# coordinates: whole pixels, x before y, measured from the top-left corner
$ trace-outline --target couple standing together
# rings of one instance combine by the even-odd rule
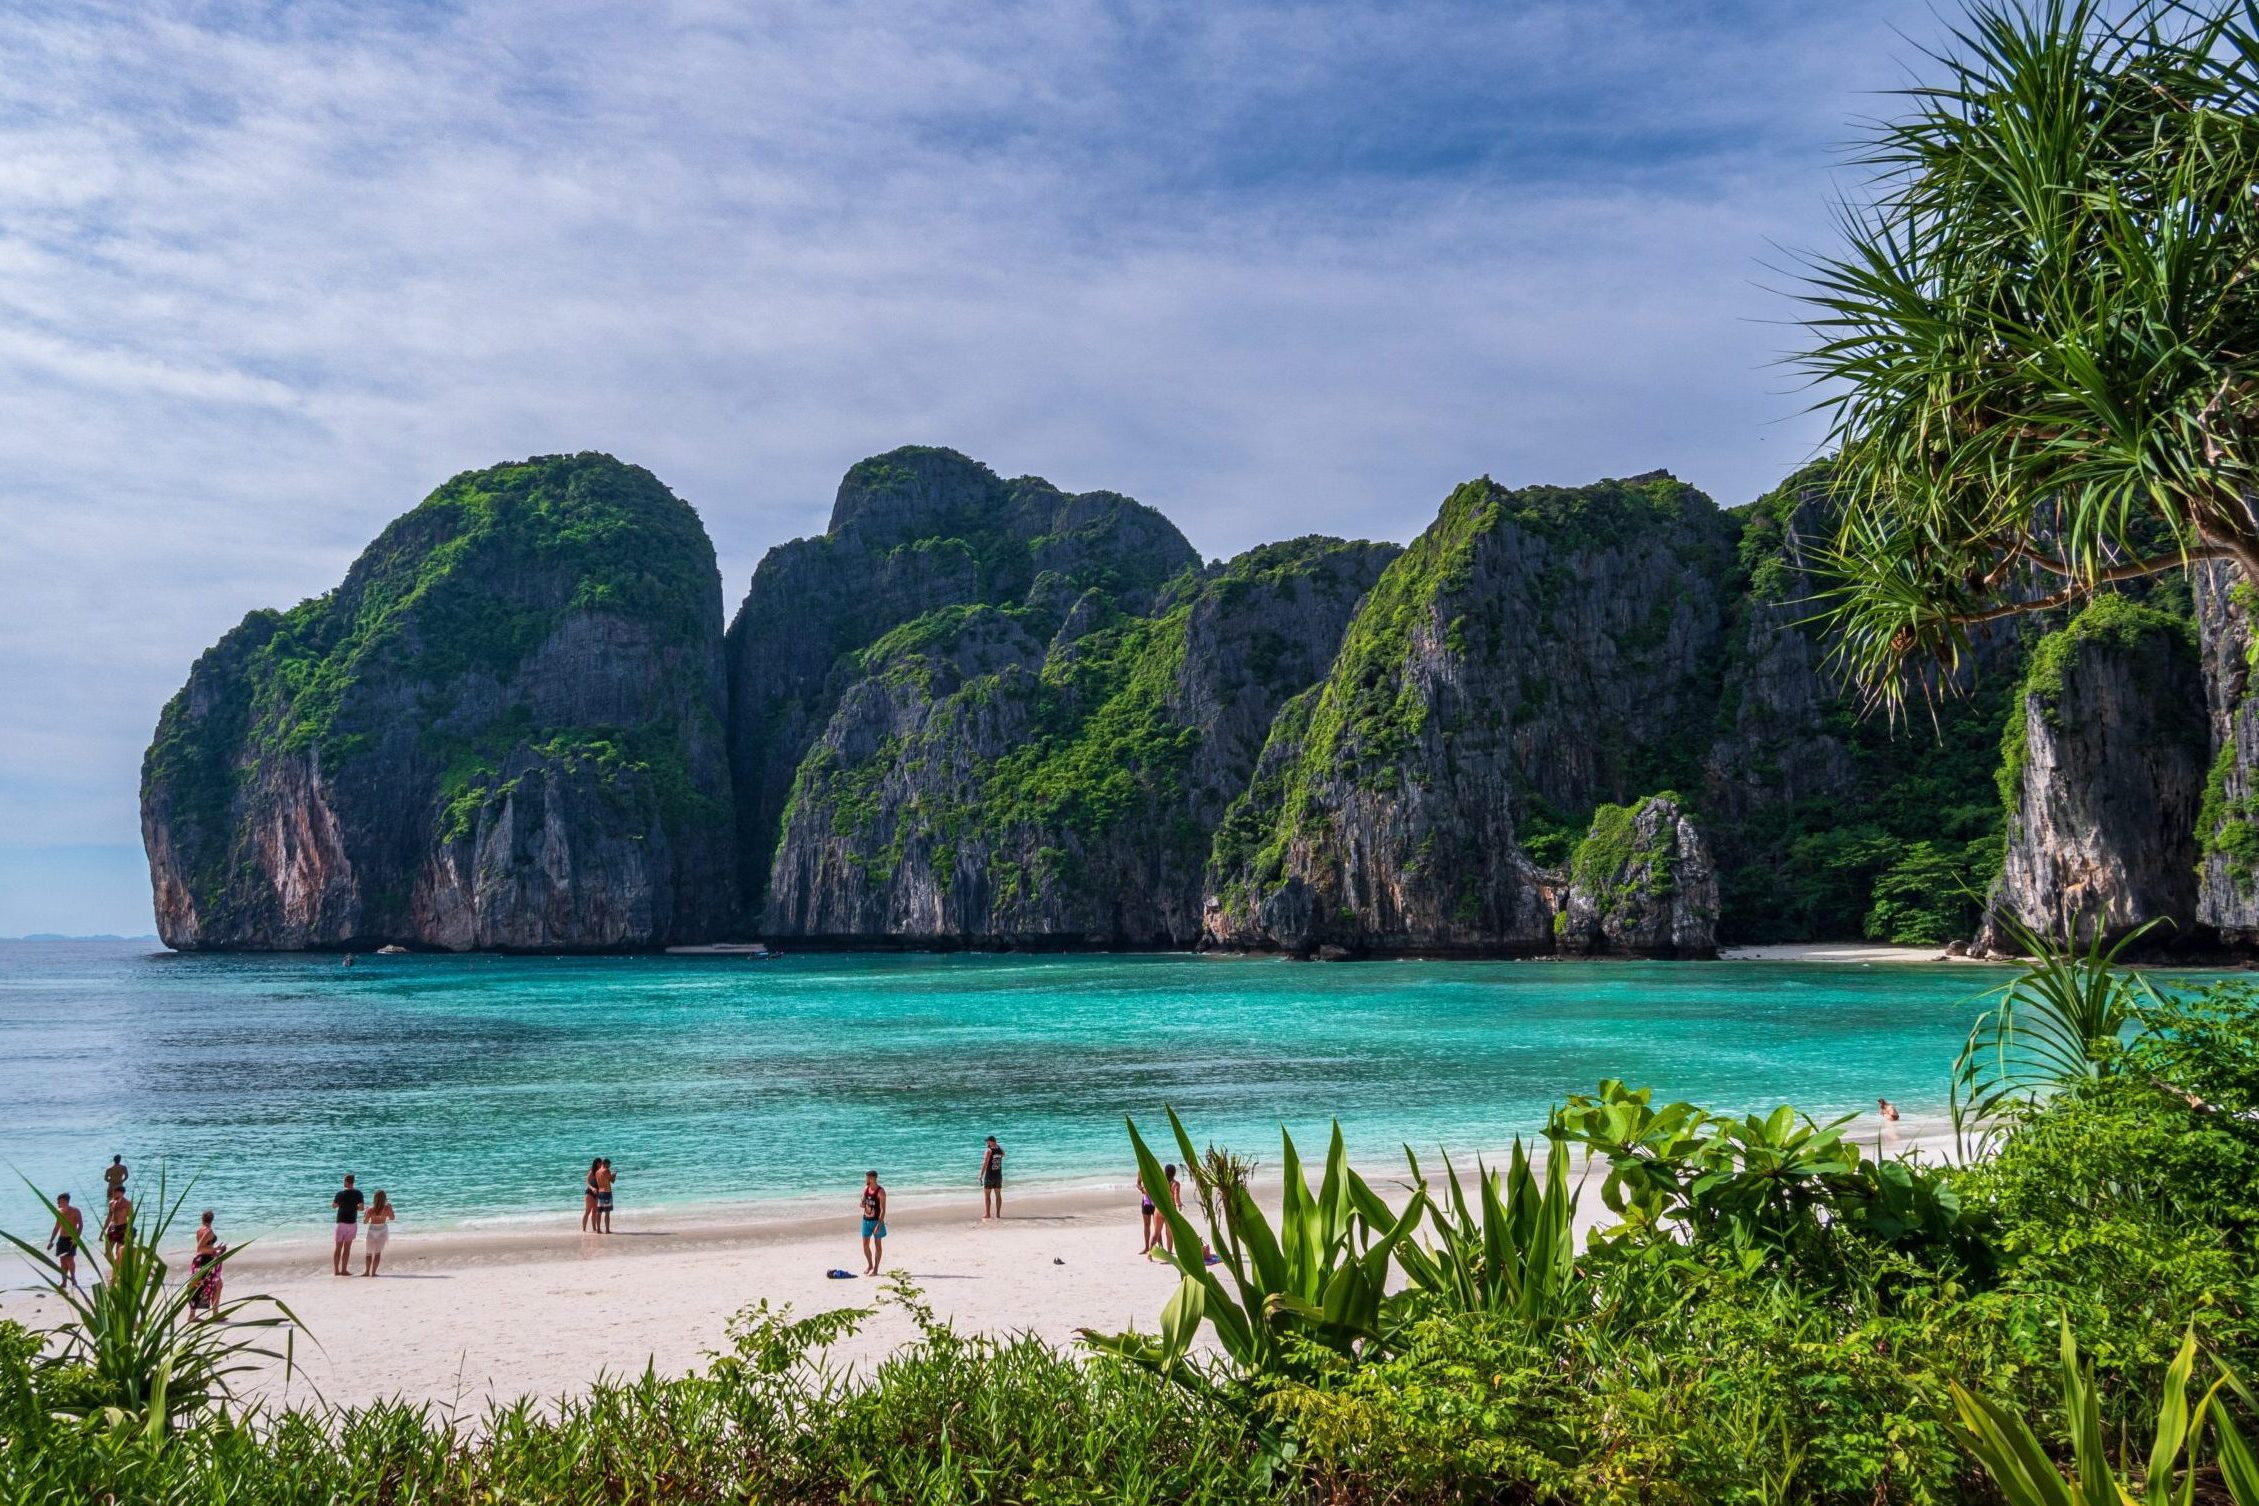
[[[581,1224],[581,1232],[612,1233],[611,1219],[614,1203],[615,1174],[608,1159],[599,1157],[593,1160],[586,1177],[584,1191],[584,1209]]]
[[[362,1226],[366,1226],[366,1251],[362,1276],[372,1278],[377,1276],[396,1210],[383,1189],[377,1189],[370,1200],[356,1187],[354,1174],[345,1174],[341,1191],[332,1200],[335,1219],[333,1254],[333,1276],[350,1276],[353,1244]]]

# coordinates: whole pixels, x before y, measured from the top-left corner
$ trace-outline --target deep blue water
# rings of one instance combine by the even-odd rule
[[[870,1165],[898,1191],[969,1185],[983,1134],[1004,1139],[1014,1184],[1127,1177],[1126,1113],[1154,1121],[1173,1103],[1197,1136],[1275,1159],[1282,1121],[1309,1150],[1337,1115],[1361,1164],[1376,1172],[1401,1164],[1399,1146],[1491,1147],[1542,1125],[1548,1105],[1609,1075],[1722,1108],[1792,1101],[1818,1116],[1863,1109],[1885,1094],[1917,1113],[1942,1111],[1948,1066],[1996,972],[1947,966],[1424,962],[1323,965],[1188,957],[794,956],[760,964],[727,958],[383,958],[170,956],[145,943],[0,943],[0,1158],[45,1189],[98,1199],[101,1166],[122,1151],[143,1184],[196,1171],[198,1203],[224,1207],[239,1231],[319,1219],[342,1170],[387,1190],[422,1221],[577,1209],[581,1174],[595,1153],[615,1159],[623,1204],[730,1203],[851,1192]],[[30,1193],[6,1175],[0,1227],[34,1227]]]

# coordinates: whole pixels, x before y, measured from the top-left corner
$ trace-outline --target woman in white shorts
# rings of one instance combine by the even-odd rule
[[[389,1235],[390,1224],[397,1216],[396,1208],[392,1205],[383,1189],[376,1189],[371,1204],[363,1218],[365,1245],[364,1277],[373,1277],[378,1274],[382,1257]]]

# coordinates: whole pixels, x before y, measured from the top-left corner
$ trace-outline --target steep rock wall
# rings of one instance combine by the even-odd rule
[[[2198,918],[2196,818],[2207,762],[2204,691],[2194,632],[2186,619],[2120,596],[2102,596],[2036,647],[2007,729],[2000,782],[2010,813],[2004,868],[1989,898],[1983,946],[2015,950],[1999,918],[2003,913],[2035,932],[2086,941],[2098,935],[2109,941],[2150,920],[2165,920],[2183,941]]]
[[[717,569],[698,518],[646,472],[600,455],[543,458],[456,477],[384,531],[333,592],[284,613],[256,612],[196,662],[185,688],[165,709],[143,767],[142,810],[161,936],[172,947],[278,949],[404,944],[449,947],[576,949],[645,946],[717,934],[733,911]]]
[[[1086,589],[1099,588],[1126,611],[1143,610],[1161,585],[1200,561],[1180,532],[1156,511],[1111,492],[1070,495],[1035,477],[1008,480],[953,450],[909,446],[857,463],[841,481],[826,534],[774,547],[763,558],[728,632],[729,746],[737,813],[738,870],[749,912],[760,914],[796,775],[851,686],[864,676],[859,657],[890,632],[944,608],[977,606],[1032,606],[1063,614]]]
[[[1198,935],[1202,868],[1215,823],[1246,782],[1278,705],[1324,673],[1351,613],[1396,548],[1313,538],[1265,547],[1169,585],[1148,615],[1125,610],[1108,591],[1089,587],[1061,614],[1045,604],[948,608],[914,619],[855,658],[853,679],[797,773],[769,886],[768,931],[775,936],[989,945],[1187,945]]]
[[[1514,954],[1550,951],[1555,942],[1550,865],[1567,857],[1577,813],[1643,794],[1692,771],[1715,709],[1734,529],[1704,496],[1663,473],[1575,488],[1504,489],[1486,479],[1455,490],[1436,521],[1384,574],[1352,623],[1326,681],[1281,711],[1248,792],[1227,817],[1214,845],[1205,909],[1206,937],[1215,945]]]

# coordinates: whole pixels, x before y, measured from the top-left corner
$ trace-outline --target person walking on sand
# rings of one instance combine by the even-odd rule
[[[103,1176],[107,1193],[112,1195],[121,1194],[130,1175],[130,1171],[123,1160],[122,1155],[114,1155],[111,1165],[105,1169]]]
[[[591,1232],[596,1220],[599,1192],[598,1174],[604,1165],[602,1158],[594,1158],[584,1182],[584,1207],[581,1223],[581,1233]]]
[[[128,1239],[134,1207],[121,1188],[112,1190],[105,1218],[104,1237],[105,1257],[113,1262]]]
[[[860,1199],[862,1247],[866,1265],[864,1276],[878,1277],[886,1231],[887,1192],[880,1183],[878,1171],[868,1170]]]
[[[614,1207],[614,1192],[616,1181],[616,1174],[608,1157],[599,1160],[594,1179],[597,1187],[595,1216],[597,1232],[608,1235],[613,1232],[611,1220]]]
[[[390,1225],[397,1215],[395,1206],[390,1203],[385,1190],[381,1188],[375,1190],[364,1218],[366,1241],[363,1277],[373,1278],[378,1275],[384,1250],[389,1237]]]
[[[333,1276],[349,1277],[353,1243],[357,1234],[360,1212],[366,1198],[356,1187],[354,1174],[344,1174],[342,1190],[333,1197],[332,1204],[335,1214],[335,1226],[333,1252]]]
[[[983,1190],[983,1222],[992,1218],[1001,1220],[1004,1151],[994,1134],[987,1137],[978,1179]]]
[[[1156,1203],[1144,1184],[1141,1174],[1137,1181],[1141,1210],[1141,1229],[1143,1240],[1141,1256],[1149,1258],[1156,1243],[1159,1220]]]
[[[190,1286],[190,1314],[192,1318],[202,1314],[216,1314],[223,1283],[222,1273],[218,1263],[225,1250],[215,1234],[213,1209],[202,1212],[196,1235],[195,1251],[191,1263]]]
[[[77,1288],[76,1259],[78,1249],[83,1240],[83,1212],[72,1204],[70,1193],[62,1192],[55,1195],[55,1226],[48,1242],[56,1257],[65,1288]]]

